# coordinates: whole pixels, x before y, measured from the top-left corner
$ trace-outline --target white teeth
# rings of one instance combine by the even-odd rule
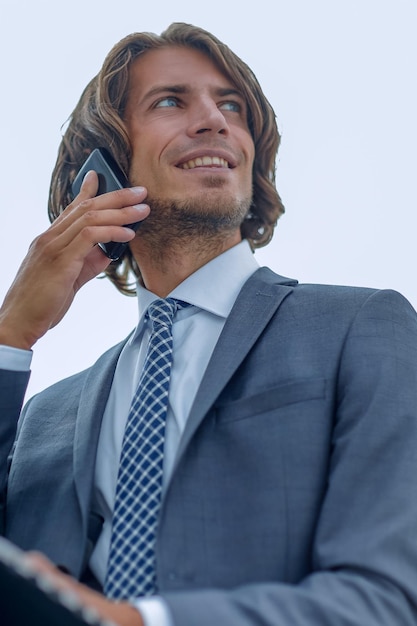
[[[220,157],[202,156],[204,157],[197,157],[196,159],[192,159],[184,163],[179,166],[183,169],[193,169],[197,167],[206,166],[213,166],[225,168],[229,168],[229,163],[224,159]]]

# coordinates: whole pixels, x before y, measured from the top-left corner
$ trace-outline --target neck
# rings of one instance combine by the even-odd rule
[[[169,293],[189,276],[211,260],[240,242],[241,238],[240,230],[231,233],[227,236],[209,238],[205,237],[198,238],[192,237],[188,239],[184,236],[181,240],[166,241],[163,237],[159,238],[155,237],[141,236],[140,229],[138,235],[130,245],[131,250],[136,262],[139,266],[144,286],[160,297],[166,297]]]

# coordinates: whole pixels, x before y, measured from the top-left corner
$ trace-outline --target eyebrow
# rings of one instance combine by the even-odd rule
[[[192,90],[189,86],[180,84],[176,84],[174,85],[160,85],[153,88],[148,91],[144,96],[142,100],[145,101],[158,95],[165,93],[171,93],[181,95],[191,93]],[[215,88],[214,93],[218,96],[222,97],[231,96],[236,96],[244,100],[244,96],[238,89],[231,87],[226,87],[224,88]]]

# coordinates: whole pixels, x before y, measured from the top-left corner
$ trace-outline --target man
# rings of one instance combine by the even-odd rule
[[[250,70],[217,39],[198,28],[173,24],[161,37],[137,33],[119,43],[108,56],[98,77],[86,88],[63,140],[51,185],[51,228],[34,242],[4,302],[0,315],[1,370],[1,458],[4,535],[24,549],[39,551],[70,574],[64,575],[40,556],[28,557],[61,587],[74,589],[84,603],[118,624],[231,625],[412,625],[417,618],[417,319],[412,308],[399,294],[368,289],[299,284],[256,265],[250,249],[268,242],[283,207],[274,186],[274,160],[279,141],[272,110]],[[131,556],[124,562],[128,572],[119,595],[112,593],[113,553],[123,453],[130,422],[129,406],[148,362],[147,346],[152,344],[149,312],[159,300],[179,303],[172,329],[173,357],[165,431],[162,494],[157,505],[157,520],[149,546],[153,590],[144,597],[129,590],[143,570]],[[64,316],[78,288],[104,270],[122,292],[129,292],[129,271],[137,275],[140,320],[130,338],[104,355],[91,369],[59,383],[31,400],[23,412],[14,446],[16,427],[28,374],[29,352],[35,342]],[[109,148],[127,174],[133,187],[97,197],[97,174],[87,173],[78,197],[71,199],[71,184],[86,155],[97,145]],[[129,250],[121,260],[110,266],[97,242],[129,242]],[[140,222],[137,233],[122,225]],[[13,447],[9,471],[5,459]],[[138,497],[149,497],[144,487]]]

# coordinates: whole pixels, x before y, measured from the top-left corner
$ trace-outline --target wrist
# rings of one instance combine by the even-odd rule
[[[10,332],[0,329],[0,345],[30,351],[35,342],[34,341],[26,340],[21,334],[17,333]]]
[[[36,341],[36,339],[29,334],[25,334],[22,330],[22,325],[16,321],[4,320],[0,314],[0,345],[8,346],[13,348],[17,348],[25,350],[31,350]]]

